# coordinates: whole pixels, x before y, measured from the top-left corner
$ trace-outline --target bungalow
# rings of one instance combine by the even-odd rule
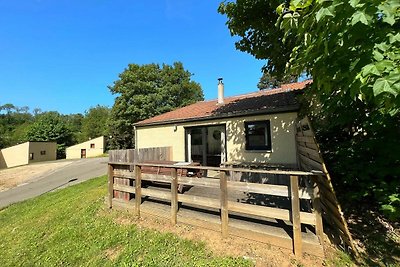
[[[218,100],[203,101],[135,123],[135,137],[136,148],[172,146],[173,161],[194,161],[209,166],[215,166],[246,163],[260,163],[293,167],[297,166],[297,160],[295,136],[296,132],[295,127],[299,108],[299,104],[295,96],[312,81],[306,81],[283,85],[279,88],[259,91],[242,95],[224,98],[224,86],[221,79],[218,81]]]
[[[99,156],[103,154],[105,150],[105,140],[104,136],[100,136],[100,137],[95,138],[66,148],[66,159],[75,159]]]
[[[8,168],[27,164],[36,162],[45,161],[56,160],[57,142],[26,142],[21,144],[6,148],[0,151],[0,168]]]

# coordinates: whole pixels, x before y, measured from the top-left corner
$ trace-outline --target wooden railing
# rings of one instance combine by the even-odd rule
[[[180,202],[209,208],[220,209],[221,231],[223,237],[227,237],[229,233],[229,213],[233,212],[247,215],[251,215],[288,221],[292,222],[293,228],[292,247],[295,255],[302,256],[302,245],[301,224],[306,224],[315,226],[318,237],[321,241],[322,229],[322,221],[320,209],[318,205],[313,207],[314,212],[304,212],[300,211],[300,199],[314,199],[314,191],[311,187],[310,189],[299,187],[299,177],[315,176],[314,172],[294,171],[266,170],[257,170],[234,168],[225,168],[196,166],[194,169],[208,171],[219,171],[219,178],[213,178],[206,177],[200,178],[194,177],[178,176],[178,171],[186,167],[181,166],[161,164],[135,163],[109,162],[109,196],[108,201],[110,209],[113,205],[114,190],[135,194],[134,203],[134,211],[136,216],[140,217],[140,209],[143,195],[169,201],[171,204],[171,212],[170,219],[172,224],[177,224],[178,203]],[[251,193],[263,194],[290,198],[291,202],[291,209],[286,209],[229,201],[229,193],[233,191],[245,191]],[[285,175],[290,177],[290,182],[289,186],[285,185],[263,184],[238,181],[230,181],[228,174],[232,172],[255,173],[266,174]],[[220,193],[220,198],[216,199],[204,196],[196,196],[178,193],[178,184],[218,189]],[[142,188],[142,181],[162,182],[170,185],[170,191],[163,191],[155,189]],[[148,167],[156,167],[170,170],[170,175],[149,173],[143,172],[142,169]],[[123,178],[136,181],[134,186],[116,184],[113,180],[117,178]]]

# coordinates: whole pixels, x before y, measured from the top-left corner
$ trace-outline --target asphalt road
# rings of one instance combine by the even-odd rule
[[[77,160],[67,166],[61,167],[56,171],[45,175],[29,183],[10,189],[6,191],[0,192],[0,209],[14,203],[18,202],[38,196],[44,193],[52,191],[88,180],[92,178],[104,175],[107,173],[107,166],[108,158],[91,158],[89,159],[83,159]]]

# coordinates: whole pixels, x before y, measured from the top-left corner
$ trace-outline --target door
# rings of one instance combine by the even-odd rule
[[[81,158],[86,158],[86,149],[81,149]]]
[[[204,166],[215,166],[219,167],[221,163],[226,162],[226,150],[225,125],[214,125],[212,126],[203,126],[186,128],[186,160],[192,162],[200,162]]]

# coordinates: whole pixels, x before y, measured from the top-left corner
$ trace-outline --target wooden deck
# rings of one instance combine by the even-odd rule
[[[120,207],[132,209],[132,215],[138,217],[143,212],[167,219],[171,225],[183,223],[214,230],[224,238],[230,236],[236,236],[292,250],[296,257],[301,258],[303,253],[319,256],[323,256],[322,238],[323,228],[320,208],[315,198],[315,189],[309,179],[316,176],[321,172],[295,170],[238,168],[226,167],[192,166],[183,163],[171,164],[169,149],[163,148],[147,149],[144,154],[137,151],[120,151],[128,162],[117,157],[110,157],[109,167],[108,200],[109,207]],[[141,161],[134,158],[136,154],[140,156]],[[186,190],[179,192],[183,185]]]
[[[229,235],[236,236],[287,249],[292,249],[293,224],[289,221],[280,220],[251,215],[245,215],[235,212],[229,212],[229,224],[228,229]],[[183,223],[215,231],[218,235],[221,231],[221,225],[220,210],[192,204],[180,204],[177,215],[177,223]],[[171,210],[171,203],[155,197],[143,197],[141,205],[141,212],[164,219],[169,223]],[[314,227],[307,225],[303,225],[301,229],[302,243],[303,252],[316,256],[323,257],[323,249],[315,232]],[[197,196],[207,196],[219,202],[219,190],[194,186],[185,191],[184,195]],[[229,201],[246,203],[251,201],[246,192],[236,192],[229,195]],[[135,206],[135,200],[126,201],[119,199],[113,199],[113,204],[119,207],[134,210]],[[170,192],[169,186],[159,185],[150,185],[147,189]],[[281,199],[282,202],[287,202],[289,199]]]

